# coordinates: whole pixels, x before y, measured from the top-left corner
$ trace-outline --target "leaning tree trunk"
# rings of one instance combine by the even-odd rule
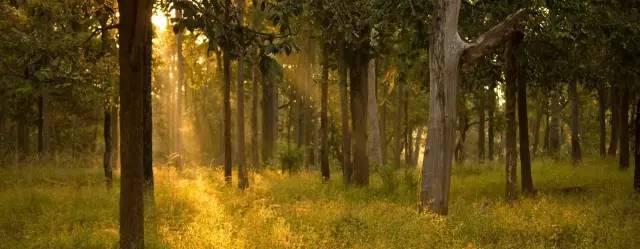
[[[346,184],[350,184],[352,175],[351,146],[351,135],[349,111],[349,101],[347,93],[348,75],[348,68],[346,63],[345,48],[340,48],[340,55],[338,59],[339,90],[342,130],[342,159],[343,179]]]
[[[132,0],[128,1],[120,0],[119,5],[120,22],[119,27],[119,49],[121,114],[120,118],[122,142],[121,157],[120,222],[120,241],[119,245],[121,249],[139,249],[144,248],[144,204],[143,200],[144,178],[143,162],[144,140],[144,83],[147,72],[145,50],[145,43],[151,27],[152,1],[148,0]]]
[[[504,53],[504,70],[506,86],[505,92],[506,106],[505,112],[506,120],[506,166],[505,170],[506,174],[506,198],[508,201],[512,201],[516,199],[517,166],[516,121],[516,113],[517,83],[522,81],[518,66],[517,65],[516,52],[521,42],[523,37],[522,33],[516,32],[512,36],[506,45]]]
[[[606,148],[606,112],[607,106],[606,89],[603,85],[597,88],[599,109],[598,111],[599,127],[599,153],[601,158],[605,158],[607,153]]]
[[[459,70],[463,61],[468,64],[489,53],[504,40],[505,36],[513,30],[513,26],[518,22],[524,11],[520,10],[514,15],[509,16],[505,22],[499,24],[470,44],[463,41],[458,34],[458,21],[460,6],[460,0],[435,0],[434,5],[432,32],[430,46],[430,98],[429,125],[427,143],[427,147],[423,164],[421,192],[420,194],[421,208],[430,210],[438,214],[447,214],[452,160],[455,140],[455,124],[457,117],[456,109],[459,78]]]
[[[531,169],[531,157],[529,147],[529,137],[527,95],[527,79],[525,76],[525,69],[519,66],[520,74],[517,81],[517,101],[519,130],[520,150],[521,174],[522,179],[521,182],[522,191],[526,193],[533,193],[534,191]]]
[[[630,154],[629,139],[630,135],[629,126],[629,116],[630,94],[628,88],[623,91],[622,96],[620,107],[620,134],[620,149],[620,158],[619,163],[620,169],[625,169],[629,168],[630,164]]]
[[[320,134],[321,139],[320,158],[320,163],[321,173],[323,181],[328,181],[330,178],[329,157],[328,130],[328,83],[329,71],[328,44],[324,44],[322,50],[322,59],[321,63],[322,69],[320,85],[321,83],[321,110],[320,117],[321,115]]]
[[[352,179],[355,185],[362,186],[367,186],[369,183],[369,162],[367,154],[367,91],[368,79],[367,75],[368,71],[367,65],[368,59],[368,50],[366,46],[363,48],[351,49],[348,54],[350,73],[350,99],[354,139],[353,146],[353,172]]]
[[[245,146],[245,126],[244,103],[244,70],[245,68],[244,53],[241,52],[237,61],[237,80],[236,96],[237,119],[236,123],[237,129],[237,156],[238,178],[238,187],[243,190],[249,187],[248,177],[246,169]],[[237,0],[238,16],[238,21],[242,24],[243,19],[245,0]]]
[[[610,102],[611,108],[611,131],[609,147],[608,153],[610,157],[611,156],[616,157],[618,147],[620,139],[620,96],[619,87],[616,85],[614,85],[611,90]]]
[[[635,145],[635,162],[634,183],[634,188],[636,192],[640,192],[640,99],[638,99],[638,102],[636,106],[636,115],[635,125],[636,131],[635,136],[636,134],[635,140],[636,138]]]
[[[371,58],[368,63],[368,76],[367,99],[367,107],[368,129],[368,148],[370,163],[375,167],[382,166],[382,152],[380,134],[380,129],[378,117],[377,91],[376,72],[376,59]]]
[[[580,116],[579,109],[579,99],[576,80],[571,80],[569,87],[569,96],[571,100],[571,152],[572,162],[575,164],[579,164],[582,159],[582,152],[580,142],[580,137],[579,120]]]

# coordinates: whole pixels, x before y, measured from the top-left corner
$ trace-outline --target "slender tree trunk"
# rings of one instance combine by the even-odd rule
[[[251,119],[251,139],[252,148],[251,152],[252,164],[255,170],[256,169],[260,168],[260,158],[259,153],[260,149],[260,144],[258,140],[259,135],[258,124],[258,116],[259,82],[259,69],[255,62],[252,66],[252,96]]]
[[[46,89],[42,89],[42,92],[38,99],[38,109],[39,113],[38,126],[38,156],[40,160],[44,160],[47,156],[49,151],[48,146],[49,142],[48,141],[48,120],[47,116],[48,112],[47,113],[48,97],[46,92]]]
[[[17,155],[17,163],[24,163],[30,154],[30,149],[29,128],[28,115],[30,108],[29,100],[24,97],[20,97],[20,101],[19,99],[17,109],[19,111],[17,119],[17,149],[16,147]]]
[[[347,93],[348,79],[348,69],[346,61],[345,49],[343,46],[340,50],[338,61],[339,90],[342,130],[342,160],[343,180],[347,185],[351,183],[352,172],[351,149],[351,134],[349,108],[349,98]]]
[[[551,116],[549,128],[549,153],[552,157],[557,158],[561,145],[561,119],[560,117],[561,113],[561,109],[559,95],[561,94],[557,91],[552,92],[551,101]]]
[[[599,108],[598,114],[599,124],[599,151],[601,158],[605,158],[607,153],[606,148],[606,112],[607,106],[606,89],[603,85],[597,88],[599,102],[598,100]]]
[[[539,145],[539,140],[540,130],[542,122],[544,115],[542,108],[540,108],[537,112],[534,123],[533,134],[532,133],[534,139],[531,153],[533,157],[535,157],[538,151]]]
[[[231,70],[230,53],[228,49],[225,49],[223,56],[224,85],[223,94],[223,117],[224,115],[223,122],[223,136],[224,158],[224,175],[225,183],[230,185],[232,181],[232,154],[231,131],[231,103],[230,99],[231,91]]]
[[[611,116],[611,132],[610,139],[609,148],[608,152],[609,156],[615,157],[617,153],[618,146],[620,139],[620,97],[620,91],[618,86],[614,85],[611,90],[610,102],[612,115]]]
[[[415,167],[417,166],[419,155],[420,150],[422,143],[423,131],[425,130],[421,127],[417,127],[417,135],[415,139],[413,152],[412,154],[411,165],[409,166]]]
[[[120,150],[120,107],[115,102],[111,108],[111,112],[112,122],[111,120],[112,128],[112,150],[113,148],[112,168],[115,169],[121,168],[120,167],[121,160],[120,155],[121,148]],[[115,96],[115,99],[119,100],[119,90],[114,92]],[[118,88],[120,86],[115,86]]]
[[[119,7],[120,16],[119,33],[120,94],[121,106],[122,146],[121,155],[122,159],[120,201],[120,249],[144,249],[144,227],[143,200],[144,178],[143,161],[144,139],[143,131],[144,123],[144,82],[147,68],[145,66],[145,43],[151,27],[150,20],[152,11],[152,1],[146,0],[133,0],[129,1],[119,0]]]
[[[629,139],[630,135],[629,126],[629,113],[630,97],[629,88],[623,90],[620,108],[620,155],[619,165],[621,169],[625,170],[629,168],[630,164],[630,154]]]
[[[241,52],[238,58],[237,69],[237,86],[236,91],[237,97],[236,101],[237,107],[237,146],[237,155],[238,177],[238,187],[243,190],[249,187],[249,182],[246,168],[245,147],[245,126],[244,103],[244,72],[245,68],[244,53]],[[245,5],[245,0],[237,0],[238,14],[238,20],[242,24]]]
[[[380,129],[378,117],[377,91],[376,64],[376,59],[373,58],[368,61],[368,75],[367,102],[368,134],[368,149],[371,166],[378,167],[382,165],[382,152],[380,134]]]
[[[330,178],[329,157],[328,132],[328,84],[329,70],[328,45],[324,43],[322,50],[322,59],[321,63],[322,67],[321,80],[321,122],[320,127],[321,139],[320,160],[321,172],[323,181],[328,181]]]
[[[113,147],[112,136],[112,126],[111,108],[109,104],[105,102],[104,113],[104,119],[103,132],[105,148],[104,151],[103,167],[104,171],[106,185],[109,190],[112,186],[113,179],[112,174],[113,176],[112,162],[113,150],[112,152]]]
[[[177,155],[177,166],[182,167],[185,155],[183,146],[181,129],[182,127],[182,120],[183,118],[182,113],[184,100],[183,91],[183,87],[185,84],[185,61],[183,53],[183,31],[176,32],[176,79],[175,98],[174,103],[175,107],[174,112],[174,122],[172,123],[174,131],[174,151]],[[176,11],[176,19],[182,19],[182,10]]]
[[[367,76],[368,48],[365,46],[364,48],[354,49],[350,50],[348,55],[350,72],[350,85],[351,109],[354,139],[353,148],[353,181],[355,185],[362,186],[367,186],[369,183],[369,162],[367,154],[367,86],[368,80]]]
[[[635,140],[636,138],[635,145],[635,162],[634,183],[634,188],[636,192],[640,192],[640,100],[639,98],[636,107],[636,117],[635,124],[636,134]]]
[[[517,86],[517,100],[519,132],[521,172],[521,177],[522,191],[525,193],[533,193],[534,189],[531,168],[531,157],[529,147],[529,127],[527,99],[527,79],[524,74],[524,68],[521,68],[522,71],[518,77]]]
[[[574,164],[579,164],[582,160],[582,152],[580,142],[580,132],[579,123],[580,115],[579,104],[579,98],[576,80],[571,80],[569,87],[569,96],[571,99],[571,153],[572,160]]]
[[[489,91],[489,97],[488,120],[488,159],[493,162],[495,155],[495,118],[496,104],[495,83],[491,83]]]
[[[395,105],[396,107],[394,125],[395,130],[394,139],[394,144],[393,161],[396,167],[401,167],[401,160],[402,148],[404,143],[404,139],[406,138],[403,134],[403,122],[405,114],[404,111],[404,96],[405,86],[406,82],[405,81],[404,72],[400,72],[400,75],[398,76],[396,88],[396,101]]]
[[[265,163],[271,163],[274,157],[274,152],[276,147],[277,127],[277,91],[275,82],[269,77],[268,67],[263,67],[261,70],[263,85],[262,119],[263,119],[262,125],[263,145],[262,149],[263,151],[263,159]]]
[[[486,96],[484,92],[482,92],[481,95],[480,103],[477,107],[479,121],[478,126],[478,162],[483,163],[485,159],[485,150],[486,136],[485,125],[486,121],[485,108],[486,104],[485,102]]]
[[[154,188],[153,159],[152,134],[153,136],[152,103],[152,50],[152,37],[153,33],[151,28],[149,28],[144,47],[144,51],[145,61],[144,59],[145,72],[143,84],[143,112],[144,118],[143,136],[144,140],[143,155],[144,178],[145,186],[145,190],[149,196],[153,198]]]
[[[517,198],[516,188],[517,176],[517,155],[516,132],[517,128],[516,121],[517,82],[522,81],[518,66],[517,65],[516,52],[521,42],[523,37],[522,33],[515,33],[511,39],[507,42],[504,54],[504,72],[506,80],[506,89],[505,91],[506,107],[505,111],[506,121],[506,199],[511,202]]]

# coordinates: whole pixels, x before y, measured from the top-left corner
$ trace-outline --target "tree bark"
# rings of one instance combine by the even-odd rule
[[[144,82],[147,68],[145,66],[145,43],[151,27],[150,20],[152,11],[152,0],[133,0],[127,1],[119,0],[119,12],[120,16],[119,35],[120,92],[121,110],[120,122],[122,127],[121,136],[122,147],[121,154],[122,161],[120,199],[120,249],[144,249],[144,217],[143,198],[144,180],[143,161],[144,139],[143,133],[144,121],[143,107],[144,103]]]
[[[636,192],[640,192],[640,100],[639,98],[636,107],[636,114],[635,127],[636,131],[635,138],[636,139],[635,144],[635,162],[634,183],[634,188]]]
[[[549,127],[549,145],[548,152],[552,157],[557,158],[561,145],[561,115],[560,94],[561,93],[557,92],[562,90],[556,90],[551,93],[551,115]]]
[[[597,90],[599,101],[598,100],[599,108],[598,112],[599,126],[599,153],[601,158],[605,158],[607,153],[606,148],[606,113],[607,107],[606,88],[603,86],[599,86]]]
[[[152,37],[153,33],[151,28],[149,28],[144,47],[145,58],[144,62],[145,70],[143,85],[143,112],[144,118],[143,136],[144,140],[143,155],[144,179],[145,185],[145,190],[149,196],[153,197],[154,184],[153,163],[153,148],[152,137],[153,133],[152,106],[152,52]]]
[[[540,109],[537,113],[535,118],[533,130],[533,145],[531,153],[534,158],[536,156],[538,152],[539,144],[540,138],[539,140],[540,133],[540,129],[542,124],[542,120],[544,116],[544,112],[541,107]]]
[[[611,90],[610,102],[612,115],[611,116],[611,132],[610,139],[609,148],[608,152],[609,156],[615,157],[617,153],[618,146],[620,139],[620,97],[620,91],[618,86],[614,85]]]
[[[527,79],[524,74],[524,68],[520,68],[521,71],[517,82],[517,100],[519,132],[521,172],[521,177],[522,191],[525,193],[533,193],[534,189],[531,168],[531,157],[529,147],[529,127],[527,99]]]
[[[113,179],[112,159],[113,153],[112,148],[112,125],[111,109],[110,105],[106,102],[104,109],[104,119],[103,132],[105,148],[104,150],[103,167],[106,185],[109,190],[112,186]]]
[[[249,187],[248,177],[246,169],[245,148],[245,126],[244,103],[244,71],[245,67],[244,54],[242,51],[238,57],[237,68],[237,86],[236,90],[237,118],[237,155],[238,179],[238,187],[243,190]],[[238,21],[242,24],[245,5],[245,0],[237,0],[238,14]]]
[[[394,126],[395,130],[394,141],[394,150],[393,161],[396,167],[400,167],[402,162],[401,163],[401,158],[403,146],[405,142],[406,136],[403,134],[404,132],[403,120],[405,120],[404,104],[406,100],[404,99],[405,95],[405,81],[404,72],[400,72],[396,84],[396,102],[395,104],[396,108]]]
[[[343,46],[340,50],[340,54],[338,60],[339,89],[342,130],[342,157],[343,181],[347,184],[351,183],[352,172],[351,147],[351,134],[349,108],[349,98],[347,93],[348,79],[348,67],[346,60],[345,48]]]
[[[230,54],[229,49],[225,49],[223,56],[223,71],[224,76],[223,97],[223,123],[223,136],[224,158],[224,175],[225,183],[229,185],[232,183],[232,154],[231,131],[231,105],[230,101],[231,81],[231,69]]]
[[[262,157],[265,163],[271,163],[274,157],[274,152],[276,147],[277,131],[277,89],[275,84],[269,75],[269,70],[266,62],[263,62],[263,67],[261,67],[261,71],[263,86],[262,118],[263,120],[262,125],[263,145],[262,149],[263,155]]]
[[[504,54],[504,71],[506,82],[505,96],[506,102],[505,117],[506,115],[506,158],[505,162],[506,188],[506,197],[507,201],[514,201],[517,197],[516,189],[517,175],[517,167],[516,120],[516,109],[517,87],[518,81],[523,82],[520,78],[519,69],[517,65],[516,52],[521,42],[523,37],[521,33],[514,33],[513,37],[507,42]]]
[[[259,136],[258,114],[259,84],[259,69],[256,62],[252,67],[252,96],[251,119],[251,138],[250,138],[252,146],[251,155],[253,168],[256,169],[260,168],[260,144],[258,140]]]
[[[489,95],[488,93],[489,98],[488,119],[488,160],[493,162],[495,155],[495,120],[496,104],[495,83],[491,83],[489,90]]]
[[[485,129],[486,118],[485,111],[486,103],[485,98],[486,100],[486,95],[483,89],[479,101],[480,102],[477,107],[479,123],[478,124],[478,162],[483,163],[485,159],[485,153],[486,133]]]
[[[456,107],[457,103],[457,95],[459,80],[459,70],[461,66],[461,56],[465,57],[465,63],[472,63],[474,59],[478,58],[490,52],[493,48],[501,43],[525,11],[521,10],[514,15],[509,16],[505,22],[499,24],[478,38],[476,42],[468,44],[461,39],[458,33],[458,21],[460,6],[460,0],[435,0],[434,5],[432,29],[430,44],[430,99],[429,126],[426,152],[422,174],[422,187],[420,195],[421,209],[426,209],[443,215],[448,213],[448,202],[450,183],[451,169],[455,139],[455,123],[457,119]]]
[[[579,98],[576,80],[571,80],[569,84],[569,96],[571,100],[571,152],[572,162],[575,164],[579,164],[582,160],[582,152],[580,142],[580,134],[579,121],[580,117],[579,108]]]
[[[410,166],[415,167],[417,166],[418,162],[419,154],[422,143],[423,131],[425,130],[421,127],[417,127],[417,135],[414,143],[414,147],[412,155],[411,164]]]
[[[25,162],[30,155],[30,147],[29,130],[30,126],[28,118],[28,115],[31,109],[29,101],[26,97],[22,96],[18,101],[17,108],[18,112],[17,123],[17,149],[16,147],[17,155],[17,162],[21,163]]]
[[[627,88],[623,90],[620,108],[620,137],[620,158],[619,163],[620,169],[625,170],[629,168],[630,164],[630,154],[629,139],[630,135],[629,126],[629,114],[630,96],[629,89]]]
[[[360,186],[367,186],[369,183],[369,162],[367,154],[367,100],[368,70],[367,66],[368,58],[368,49],[365,45],[364,47],[349,50],[348,59],[349,57],[350,79],[350,85],[351,109],[353,129],[354,141],[352,149],[354,153],[353,158],[353,172],[352,179],[355,185]]]
[[[368,136],[368,149],[371,166],[378,167],[382,165],[382,152],[380,134],[380,129],[378,117],[377,91],[376,70],[376,59],[373,58],[368,61],[368,76],[367,99]]]
[[[321,63],[322,67],[321,80],[321,114],[320,135],[321,139],[320,160],[320,164],[322,179],[324,181],[328,181],[330,178],[329,157],[328,132],[328,83],[329,71],[328,44],[324,44],[322,50],[322,59]]]
[[[183,53],[183,31],[176,32],[176,64],[177,76],[175,92],[175,109],[173,126],[174,130],[174,151],[177,155],[177,166],[182,167],[184,159],[184,152],[181,129],[183,116],[182,117],[183,103],[184,102],[183,95],[183,87],[185,84],[185,61]],[[178,10],[176,13],[176,19],[182,19],[182,10]]]
[[[38,116],[39,114],[38,123],[38,156],[40,160],[45,160],[48,154],[49,150],[49,146],[48,123],[47,113],[48,98],[45,87],[43,82],[43,88],[41,94],[38,98]]]

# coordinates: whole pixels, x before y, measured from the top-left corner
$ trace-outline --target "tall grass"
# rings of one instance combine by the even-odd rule
[[[519,248],[640,248],[640,198],[631,188],[631,172],[623,172],[607,161],[588,160],[581,166],[539,159],[533,166],[537,195],[529,197],[523,196],[513,203],[504,202],[504,175],[502,164],[466,165],[455,166],[450,204],[450,216],[440,217],[416,212],[418,175],[414,170],[382,168],[372,175],[371,186],[367,188],[345,187],[337,172],[329,183],[322,183],[318,172],[302,172],[291,175],[268,170],[251,176],[251,188],[243,192],[224,185],[220,170],[191,166],[179,171],[171,167],[156,167],[155,205],[148,205],[146,212],[146,248]],[[106,190],[100,168],[71,166],[29,166],[0,168],[0,248],[117,248],[118,232],[118,186]]]

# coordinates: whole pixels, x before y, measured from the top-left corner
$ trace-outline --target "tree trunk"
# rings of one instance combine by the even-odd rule
[[[259,77],[259,69],[255,62],[252,66],[252,96],[251,119],[251,139],[250,137],[252,147],[251,154],[253,168],[256,169],[260,168],[260,158],[259,154],[260,148],[260,144],[258,140],[259,135],[258,124],[258,115],[259,83],[258,85]]]
[[[344,47],[340,49],[340,55],[338,59],[339,90],[342,130],[342,158],[343,179],[346,184],[350,184],[352,175],[351,146],[351,134],[349,108],[349,98],[347,94],[348,76],[348,69],[346,59],[345,49]]]
[[[527,99],[527,79],[524,74],[524,68],[520,68],[521,72],[518,78],[517,85],[517,100],[519,132],[521,172],[521,177],[522,191],[525,193],[533,193],[534,191],[531,169],[531,157],[529,147],[529,127]]]
[[[25,97],[19,97],[20,99],[18,102],[17,111],[18,109],[17,126],[17,149],[16,147],[17,155],[17,163],[24,163],[30,154],[30,148],[29,129],[30,127],[28,119],[28,114],[31,108],[28,99]]]
[[[606,148],[606,111],[607,107],[606,88],[603,86],[599,86],[597,90],[599,101],[598,100],[599,108],[598,114],[599,124],[599,153],[601,158],[605,158],[607,153]]]
[[[569,84],[569,96],[571,100],[571,154],[573,164],[579,164],[582,160],[582,152],[580,142],[580,132],[579,123],[580,115],[579,104],[579,98],[576,80],[571,80]]]
[[[620,158],[619,163],[620,169],[625,170],[629,168],[630,164],[630,154],[629,139],[630,135],[629,126],[629,114],[630,96],[629,89],[627,88],[623,90],[620,108],[620,137]]]
[[[412,154],[411,165],[409,166],[415,167],[417,166],[419,155],[420,150],[422,142],[421,143],[424,129],[421,127],[417,127],[417,135],[415,139],[413,152]]]
[[[275,82],[269,76],[268,66],[265,65],[261,70],[263,85],[262,119],[263,145],[262,149],[263,153],[263,159],[265,163],[271,163],[274,157],[274,152],[276,147],[277,125],[277,90]],[[261,64],[267,64],[265,62]]]
[[[119,29],[119,40],[120,88],[121,114],[120,121],[123,128],[121,132],[122,149],[121,154],[122,159],[120,201],[120,249],[144,249],[144,215],[143,200],[144,178],[143,161],[144,139],[143,131],[144,123],[144,82],[147,68],[145,66],[145,43],[151,27],[150,20],[152,11],[152,1],[146,0],[133,0],[129,1],[119,0],[119,7],[120,20]]]
[[[106,185],[109,190],[112,186],[113,178],[112,176],[113,174],[112,163],[113,148],[112,135],[112,126],[111,108],[109,104],[105,102],[104,113],[104,119],[103,132],[105,148],[104,151],[103,166]]]
[[[368,48],[365,46],[364,48],[354,49],[350,50],[348,55],[350,72],[350,85],[351,109],[353,129],[354,141],[352,149],[354,153],[353,158],[353,181],[355,185],[362,186],[367,186],[369,183],[369,163],[367,153],[367,96],[368,70],[367,66],[368,58]]]
[[[636,107],[636,114],[635,127],[636,131],[635,136],[636,134],[635,140],[636,138],[635,145],[635,162],[634,183],[634,188],[636,192],[640,192],[640,100],[639,98]]]
[[[615,157],[617,153],[617,150],[620,139],[620,99],[619,86],[614,85],[611,90],[610,102],[612,115],[611,116],[611,132],[610,139],[609,148],[608,152],[609,156]]]
[[[244,103],[244,72],[245,68],[244,53],[241,52],[238,58],[237,67],[237,84],[236,93],[237,97],[236,101],[237,107],[237,135],[237,156],[238,178],[238,187],[243,190],[249,187],[248,177],[246,169],[245,148],[245,126]],[[237,0],[238,14],[238,20],[241,24],[243,21],[243,17],[245,4],[245,0]]]
[[[38,156],[40,160],[45,160],[47,156],[49,151],[48,146],[49,142],[48,141],[48,121],[47,116],[48,112],[47,111],[48,97],[43,86],[42,92],[38,99],[38,116],[39,114],[38,123]]]
[[[495,83],[491,83],[489,90],[489,97],[488,120],[488,157],[489,161],[493,161],[495,156],[495,120],[496,104]]]
[[[382,152],[380,134],[380,129],[378,117],[377,91],[376,70],[376,59],[371,58],[368,63],[368,76],[367,99],[367,107],[368,129],[368,149],[371,166],[378,167],[382,165]]]
[[[516,121],[517,83],[522,81],[518,66],[517,65],[516,52],[521,42],[523,37],[522,33],[515,33],[511,39],[507,42],[504,54],[504,71],[506,82],[505,96],[506,102],[505,117],[506,115],[506,166],[505,170],[506,174],[506,197],[507,201],[512,201],[516,199],[517,165],[517,155],[516,132],[517,128]]]
[[[549,153],[552,157],[557,158],[561,145],[561,116],[560,118],[561,113],[560,96],[559,90],[551,92],[551,116],[549,128]]]
[[[485,128],[486,118],[485,111],[486,103],[485,98],[486,100],[486,95],[484,91],[481,94],[480,101],[479,105],[477,107],[479,123],[478,124],[478,162],[483,163],[485,159],[485,153],[486,133]]]
[[[328,83],[329,71],[328,44],[324,44],[322,50],[322,59],[321,63],[322,67],[321,80],[321,113],[320,135],[321,139],[320,160],[321,173],[323,181],[328,181],[330,178],[329,157],[328,132]]]
[[[175,99],[174,120],[173,124],[174,132],[174,151],[177,155],[177,162],[178,167],[182,167],[184,159],[184,153],[181,130],[183,115],[182,117],[183,101],[183,87],[185,84],[185,61],[183,53],[183,31],[176,32],[176,64],[177,76],[175,92]],[[178,10],[176,13],[176,19],[182,19],[182,10]]]
[[[153,198],[154,183],[153,164],[153,156],[152,137],[153,133],[152,106],[152,52],[153,54],[152,45],[152,29],[149,28],[145,43],[144,51],[145,61],[144,59],[145,72],[143,84],[143,113],[144,117],[143,138],[144,138],[143,159],[144,174],[145,190],[149,196]]]
[[[533,132],[533,139],[534,139],[531,153],[533,157],[535,157],[539,147],[539,141],[540,129],[544,115],[542,108],[539,109],[537,113],[535,118]]]
[[[400,72],[400,75],[398,76],[396,88],[396,102],[395,104],[396,108],[394,126],[395,130],[394,139],[394,144],[393,161],[396,167],[401,167],[401,159],[402,149],[406,136],[403,135],[404,129],[403,124],[404,116],[406,115],[404,112],[404,96],[405,86],[406,82],[405,81],[404,72]]]
[[[224,161],[224,175],[225,183],[229,185],[232,183],[232,154],[231,131],[231,104],[230,100],[231,82],[231,70],[230,53],[228,48],[224,50],[223,59],[224,82],[223,93],[223,117],[223,133]]]
[[[501,43],[525,11],[521,10],[514,15],[509,16],[505,22],[499,24],[484,34],[474,43],[469,44],[462,41],[458,33],[458,19],[460,7],[460,0],[436,0],[434,4],[432,31],[430,43],[430,60],[429,64],[430,74],[430,96],[429,126],[427,144],[422,174],[422,187],[420,195],[421,208],[430,210],[438,214],[447,214],[452,160],[455,140],[455,126],[457,118],[456,108],[459,79],[459,70],[461,66],[461,56],[465,56],[464,62],[469,63],[491,52],[494,47]]]

